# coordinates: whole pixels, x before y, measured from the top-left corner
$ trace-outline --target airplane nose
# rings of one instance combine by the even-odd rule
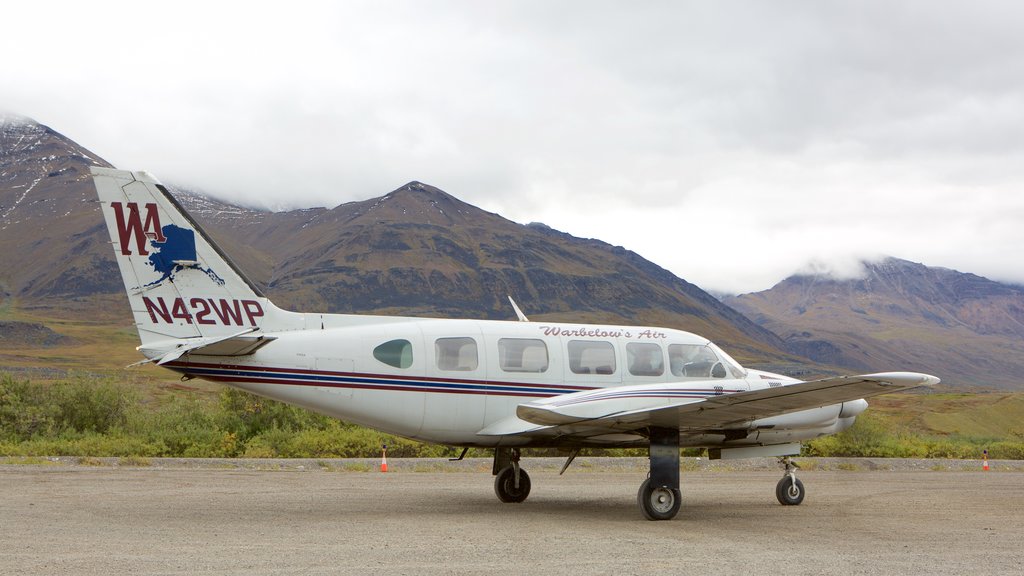
[[[859,399],[853,401],[843,402],[839,417],[842,418],[846,418],[856,416],[865,411],[868,407],[867,401],[863,399]]]

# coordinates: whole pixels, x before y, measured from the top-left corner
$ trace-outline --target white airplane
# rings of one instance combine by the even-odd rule
[[[800,442],[847,429],[867,406],[866,397],[940,382],[934,375],[900,372],[829,378],[808,382],[742,367],[706,338],[682,331],[662,328],[530,322],[512,302],[519,321],[460,320],[287,312],[277,307],[243,274],[157,180],[146,173],[92,167],[94,181],[141,340],[140,350],[149,361],[182,374],[182,379],[204,378],[396,435],[450,446],[494,448],[495,493],[502,502],[522,502],[530,494],[531,480],[519,464],[522,447],[557,447],[570,451],[563,472],[584,447],[649,447],[650,474],[638,490],[638,506],[649,520],[673,519],[680,507],[680,447],[707,447],[712,458],[779,457],[785,471],[775,490],[781,504],[800,505],[806,492],[789,457],[800,453]]]

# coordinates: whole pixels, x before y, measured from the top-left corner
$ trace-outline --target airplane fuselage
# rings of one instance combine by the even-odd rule
[[[706,339],[684,331],[660,328],[532,322],[433,319],[398,317],[302,314],[304,329],[276,333],[276,340],[252,354],[236,357],[191,355],[166,365],[184,374],[221,382],[267,397],[302,406],[324,414],[405,437],[442,444],[462,446],[509,446],[566,445],[554,438],[486,436],[477,432],[516,413],[516,407],[525,401],[608,387],[692,381],[685,393],[696,402],[712,396],[784,385],[798,380],[776,374],[744,369]],[[717,447],[796,442],[846,429],[863,407],[849,402],[808,410],[740,424],[721,434],[695,433],[680,436],[683,446]],[[629,434],[596,435],[579,442],[587,446],[646,446],[645,437]]]

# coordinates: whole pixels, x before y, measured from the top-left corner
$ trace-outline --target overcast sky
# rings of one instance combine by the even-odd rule
[[[540,221],[563,231],[624,246],[706,289],[738,293],[765,289],[810,263],[847,271],[856,259],[885,254],[1024,284],[1024,6],[1018,2],[595,2],[466,2],[385,2],[17,2],[3,8],[0,107],[49,125],[121,168],[149,170],[166,182],[198,188],[229,201],[270,208],[328,206],[382,195],[414,179],[519,222]]]

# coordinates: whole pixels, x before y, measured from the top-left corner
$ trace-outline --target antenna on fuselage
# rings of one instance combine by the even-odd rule
[[[529,322],[528,318],[524,314],[510,295],[509,294],[508,299],[512,306],[517,316],[519,321],[524,322]]]

